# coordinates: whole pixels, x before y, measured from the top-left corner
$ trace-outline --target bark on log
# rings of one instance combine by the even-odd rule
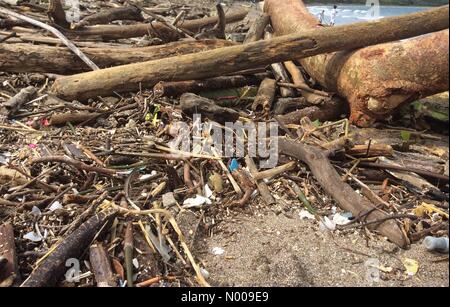
[[[71,112],[67,112],[69,113],[65,113],[53,114],[50,119],[49,124],[52,125],[56,126],[61,125],[65,125],[69,122],[72,124],[78,124],[98,117],[102,115],[101,113],[85,112],[76,112],[78,113]]]
[[[262,82],[259,88],[256,96],[252,105],[252,110],[256,112],[263,112],[264,114],[268,114],[272,108],[274,100],[277,87],[276,81],[274,79],[266,78]]]
[[[3,29],[9,29],[13,27],[20,26],[28,26],[28,23],[25,22],[20,20],[5,19],[1,19],[0,17],[0,28]]]
[[[273,63],[272,65],[271,63],[271,68],[275,77],[275,79],[279,82],[290,83],[290,78],[283,64],[281,63]],[[288,97],[296,97],[295,92],[292,88],[284,87],[280,87],[279,89],[281,96],[285,98]],[[273,34],[269,31],[267,31],[264,36],[264,39],[268,40],[273,38]]]
[[[354,50],[357,46],[350,51],[345,51],[321,55],[301,60],[303,66],[311,76],[327,89],[340,95],[348,100],[351,108],[351,121],[361,126],[368,126],[378,119],[384,118],[395,110],[398,106],[415,100],[421,97],[448,90],[449,72],[449,34],[447,30],[405,41],[395,42]],[[283,35],[295,33],[309,33],[310,29],[321,27],[317,19],[311,15],[301,1],[295,0],[266,0],[264,9],[271,17],[271,21],[277,35]],[[422,24],[409,24],[412,32],[417,31],[416,36],[426,33],[438,31],[438,29],[430,29],[426,32],[422,31],[424,26],[435,21],[433,15]],[[373,35],[371,31],[362,31],[357,35],[362,41]],[[382,21],[376,21],[372,25],[381,25]],[[386,34],[392,29],[386,28]]]
[[[159,82],[153,89],[156,96],[161,97],[165,96],[172,97],[180,95],[184,93],[198,93],[203,91],[242,87],[249,85],[258,85],[268,74],[258,74],[251,76],[244,76],[240,75],[211,78],[202,80],[181,81],[175,82]]]
[[[1,104],[0,114],[10,116],[14,115],[21,107],[24,103],[26,103],[30,100],[36,95],[37,91],[36,87],[30,86],[28,87],[23,89],[17,94],[2,105]]]
[[[334,99],[323,105],[319,106],[311,106],[295,111],[289,113],[284,115],[277,116],[277,118],[281,123],[285,125],[294,124],[299,124],[301,119],[304,117],[308,117],[312,121],[318,120],[323,122],[336,119],[346,112],[346,107],[344,101],[339,99]]]
[[[314,176],[323,188],[333,199],[337,201],[341,208],[350,212],[357,217],[363,214],[368,214],[361,220],[369,223],[375,221],[380,220],[389,216],[387,213],[374,209],[374,205],[355,192],[349,185],[342,181],[339,175],[329,161],[324,152],[316,148],[296,142],[280,139],[279,144],[280,151],[284,154],[295,158],[307,164]],[[400,227],[394,220],[387,220],[383,222],[371,224],[366,227],[377,231],[402,248],[406,248],[410,243]]]
[[[369,145],[356,145],[346,151],[347,154],[354,156],[364,156],[368,157],[379,156],[392,156],[394,152],[394,151],[391,145],[385,144],[371,144]]]
[[[288,61],[284,63],[284,64],[286,68],[290,74],[293,82],[296,85],[303,86],[301,85],[307,86],[306,82],[302,73],[299,67],[297,67],[292,61]],[[325,103],[331,99],[320,95],[318,95],[310,91],[303,89],[299,89],[300,92],[303,97],[310,103],[314,105],[318,105],[324,103]]]
[[[65,11],[61,2],[61,0],[50,0],[47,13],[56,25],[58,25],[64,28],[69,28],[70,24],[67,21]]]
[[[93,97],[111,94],[113,91],[120,92],[136,90],[140,85],[153,87],[158,81],[174,81],[191,80],[207,78],[278,62],[290,60],[294,57],[308,57],[323,53],[361,47],[374,44],[406,38],[417,35],[448,28],[449,24],[449,7],[445,6],[424,12],[394,17],[385,18],[377,22],[367,22],[335,27],[316,29],[302,34],[295,34],[238,46],[229,47],[193,54],[129,65],[115,67],[57,79],[51,89],[57,96],[70,100],[76,99],[83,100]],[[361,36],[360,33],[371,33],[371,36]],[[421,29],[416,30],[419,24]]]
[[[64,47],[53,47],[41,45],[23,44],[0,44],[0,71],[5,72],[24,72],[29,73],[34,72],[49,73],[53,73],[65,75],[75,73],[90,71],[90,68],[86,65],[74,54]],[[184,41],[171,43],[159,46],[155,46],[135,48],[81,48],[82,52],[96,63],[99,67],[104,68],[159,59],[192,53],[200,52],[213,49],[235,45],[234,43],[223,40],[204,40],[200,41]],[[28,65],[22,65],[25,61]]]
[[[19,274],[17,260],[17,256],[15,246],[14,237],[14,231],[13,226],[9,223],[0,225],[0,259],[2,259],[3,264],[0,268],[0,287],[8,287],[14,284],[19,278]]]
[[[273,112],[276,115],[281,115],[292,112],[311,106],[312,105],[308,103],[304,97],[299,97],[297,98],[281,98],[276,101]]]
[[[256,180],[255,178],[256,185],[262,198],[266,204],[270,206],[271,205],[276,203],[276,201],[272,195],[266,183],[262,180]],[[252,158],[246,155],[245,160],[246,164],[250,172],[253,177],[258,173],[258,170],[256,165]]]
[[[89,256],[90,261],[97,285],[97,287],[115,287],[117,284],[114,275],[112,271],[111,264],[107,253],[104,247],[100,244],[93,244],[90,248],[90,258]]]
[[[207,98],[201,97],[191,93],[184,93],[180,98],[180,106],[183,112],[190,116],[198,113],[207,118],[219,123],[223,124],[227,122],[234,122],[238,120],[240,116],[238,112],[232,109],[223,107],[217,106],[213,100]]]
[[[77,24],[76,23],[75,28],[79,28],[87,26],[95,25],[100,24],[107,24],[113,21],[121,20],[145,21],[142,15],[140,9],[134,6],[130,6],[126,7],[121,7],[113,8],[101,11],[97,13],[86,17]]]
[[[244,40],[244,44],[258,41],[264,38],[264,32],[267,25],[269,24],[270,20],[270,16],[267,14],[261,12],[260,11],[258,15],[250,27],[249,31],[248,31]]]
[[[99,230],[103,227],[105,223],[109,223],[116,215],[117,211],[107,211],[96,214],[84,223],[57,246],[55,250],[40,264],[22,284],[21,287],[47,287],[55,285],[60,279],[65,272],[66,268],[66,260],[72,258],[78,258],[90,244]]]
[[[112,40],[128,38],[139,37],[150,34],[151,36],[165,38],[166,41],[175,41],[182,37],[179,33],[160,22],[153,22],[149,24],[141,24],[121,26],[111,25],[107,25],[87,27],[74,31],[68,31],[65,33],[71,37],[78,37],[82,38],[93,37],[99,37],[105,40]],[[218,17],[216,16],[193,20],[188,20],[178,23],[177,27],[190,32],[197,32],[202,28],[215,25],[218,21]],[[240,10],[226,14],[226,22],[229,23],[236,22],[244,19],[248,12],[247,10]]]

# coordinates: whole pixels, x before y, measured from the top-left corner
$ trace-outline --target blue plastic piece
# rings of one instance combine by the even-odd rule
[[[236,159],[232,159],[232,160],[229,166],[229,170],[232,172],[236,170],[238,170],[239,166],[239,164],[237,160]]]

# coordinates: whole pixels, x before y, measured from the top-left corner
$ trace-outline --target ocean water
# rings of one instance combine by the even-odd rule
[[[428,7],[400,6],[380,6],[378,10],[377,8],[373,9],[369,6],[361,5],[338,5],[336,21],[336,24],[346,24],[351,23],[378,19],[391,16],[395,16],[422,11],[428,9]],[[332,5],[327,6],[323,5],[319,5],[315,6],[308,6],[309,10],[316,16],[323,10],[325,10],[325,23],[329,23],[332,8]]]

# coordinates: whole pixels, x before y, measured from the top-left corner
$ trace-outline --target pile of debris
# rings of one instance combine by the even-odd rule
[[[211,235],[229,210],[244,211],[250,202],[273,206],[286,197],[304,206],[302,216],[310,217],[321,227],[332,231],[361,230],[361,236],[375,231],[403,249],[427,236],[448,236],[448,130],[442,131],[448,123],[448,94],[442,99],[419,99],[448,90],[448,6],[370,23],[332,27],[321,26],[299,1],[266,0],[264,6],[247,3],[209,6],[141,1],[80,1],[80,6],[67,7],[71,1],[1,1],[0,6],[0,285],[5,286],[208,286],[208,270],[195,253],[195,241]],[[328,209],[336,204],[343,212],[330,214]]]

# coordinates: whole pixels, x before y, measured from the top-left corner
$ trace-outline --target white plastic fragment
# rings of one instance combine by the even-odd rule
[[[204,190],[205,194],[205,197],[210,198],[212,198],[210,197],[214,194],[213,193],[208,184],[205,184]]]
[[[140,176],[139,180],[142,181],[143,181],[152,177],[152,175],[150,174],[145,174],[141,176]]]
[[[322,230],[329,230],[334,231],[336,229],[336,225],[334,221],[330,220],[328,217],[324,217],[322,221],[320,222],[319,227]]]
[[[27,232],[29,233],[25,234],[23,238],[29,240],[33,242],[40,242],[45,238],[42,235],[35,232]]]
[[[139,269],[139,263],[137,259],[138,258],[134,258],[132,261],[133,265],[136,269]]]
[[[210,199],[200,195],[196,195],[196,197],[194,198],[190,198],[186,199],[183,203],[183,208],[189,208],[200,207],[204,205],[205,204],[209,205],[213,203],[211,201]]]
[[[350,223],[352,221],[347,218],[347,217],[340,214],[341,213],[336,213],[333,217],[332,221],[337,225],[346,225]]]
[[[216,247],[212,248],[212,253],[215,255],[223,255],[225,251],[225,250],[219,247]]]
[[[203,277],[205,278],[209,278],[210,274],[205,268],[201,267],[200,266],[200,271]]]
[[[59,210],[57,209],[61,209],[63,208],[62,204],[58,201],[55,201],[49,208],[49,210],[53,212],[54,211]]]
[[[35,216],[40,216],[42,213],[40,209],[38,207],[34,206],[33,207],[31,211],[31,214]]]
[[[314,220],[315,218],[315,216],[306,210],[305,211],[304,209],[300,211],[299,214],[300,219],[307,219]]]

